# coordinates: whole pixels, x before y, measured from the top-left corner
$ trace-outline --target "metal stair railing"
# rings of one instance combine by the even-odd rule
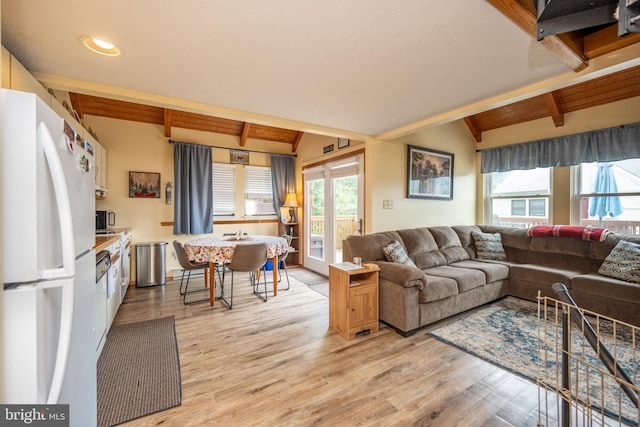
[[[571,318],[581,331],[583,335],[591,346],[607,369],[616,379],[621,388],[634,405],[638,408],[639,400],[638,392],[628,384],[634,386],[633,382],[604,345],[598,338],[595,331],[583,313],[579,310],[577,305],[569,293],[565,285],[561,283],[554,283],[552,288],[561,302],[566,303],[563,305],[562,328],[562,372],[561,385],[563,390],[568,390],[570,386],[569,381],[569,344],[571,333],[571,329],[568,318]],[[562,408],[562,426],[570,426],[569,402],[563,399]],[[570,315],[565,311],[570,310]]]

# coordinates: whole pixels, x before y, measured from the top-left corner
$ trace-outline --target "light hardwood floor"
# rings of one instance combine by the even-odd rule
[[[263,302],[253,295],[246,280],[236,283],[233,311],[218,301],[213,309],[206,303],[184,306],[178,294],[179,281],[168,283],[165,287],[130,288],[114,322],[120,324],[166,316],[175,315],[182,381],[182,405],[129,422],[126,426],[350,426],[354,425],[443,426],[535,426],[537,422],[538,388],[532,383],[432,338],[423,330],[406,339],[381,322],[378,333],[347,341],[328,328],[328,299],[291,277],[291,291],[279,291],[278,296]],[[202,286],[202,278],[192,283]]]

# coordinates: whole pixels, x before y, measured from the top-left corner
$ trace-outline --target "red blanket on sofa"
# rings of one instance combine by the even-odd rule
[[[586,240],[604,241],[606,237],[610,232],[607,228],[597,228],[580,226],[560,225],[538,225],[529,228],[527,231],[528,236],[533,237],[555,236],[580,238]]]

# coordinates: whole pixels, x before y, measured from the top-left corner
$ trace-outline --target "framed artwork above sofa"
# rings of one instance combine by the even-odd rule
[[[440,200],[453,200],[453,182],[454,154],[412,145],[407,145],[407,198],[435,199]]]

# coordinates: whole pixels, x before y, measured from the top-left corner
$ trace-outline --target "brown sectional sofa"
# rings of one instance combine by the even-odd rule
[[[382,232],[359,236],[349,236],[343,243],[343,259],[348,260],[358,256],[365,262],[372,262],[380,266],[379,295],[379,318],[405,336],[411,335],[420,327],[508,295],[515,296],[535,301],[540,289],[543,296],[554,296],[551,286],[557,282],[564,283],[577,304],[583,308],[636,325],[640,325],[640,285],[599,275],[598,269],[613,247],[622,239],[640,244],[640,237],[609,234],[603,242],[584,240],[572,237],[528,237],[527,230],[485,225],[472,226],[438,226]],[[472,231],[488,233],[500,233],[507,261],[480,260],[476,258],[476,249]],[[416,267],[387,261],[382,248],[395,240],[399,241]]]

